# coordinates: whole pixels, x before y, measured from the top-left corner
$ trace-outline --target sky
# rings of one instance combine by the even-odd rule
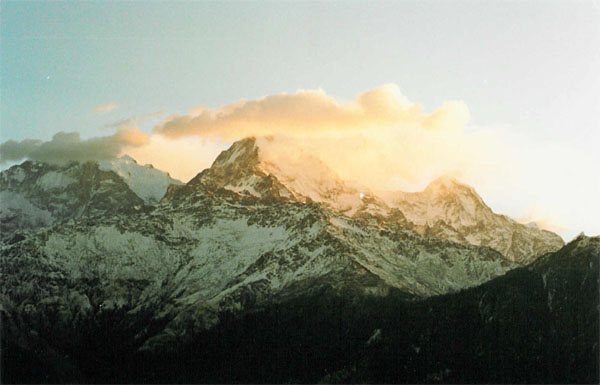
[[[600,235],[600,75],[600,3],[596,1],[419,1],[235,2],[167,1],[30,2],[1,0],[0,5],[0,134],[2,169],[20,161],[21,156],[58,161],[64,159],[109,158],[128,153],[143,163],[152,163],[185,181],[209,165],[219,152],[244,135],[271,135],[290,137],[319,154],[340,176],[357,179],[375,189],[419,190],[440,173],[449,173],[474,186],[493,210],[524,221],[532,220],[560,233],[567,240],[584,230],[587,235]]]

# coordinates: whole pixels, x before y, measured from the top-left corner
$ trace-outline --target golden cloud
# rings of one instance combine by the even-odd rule
[[[328,95],[322,90],[300,90],[293,94],[286,93],[271,95],[255,100],[243,100],[217,108],[201,106],[192,109],[188,115],[175,115],[168,118],[161,124],[154,128],[154,132],[170,138],[193,136],[219,138],[227,140],[234,140],[250,136],[266,136],[282,134],[292,136],[302,136],[336,132],[367,131],[382,127],[420,128],[428,130],[461,130],[469,120],[469,110],[463,102],[448,102],[431,114],[424,113],[421,105],[409,101],[401,92],[397,85],[387,84],[360,94],[352,102],[340,102]]]
[[[564,222],[553,218],[557,215],[538,205],[533,205],[529,207],[527,215],[515,219],[520,223],[525,224],[530,224],[534,223],[538,227],[542,229],[558,233],[568,229],[560,223]]]
[[[599,186],[593,184],[587,188],[574,188],[594,174],[592,159],[560,142],[554,145],[527,135],[526,131],[500,127],[471,127],[468,131],[464,129],[469,120],[469,111],[464,102],[448,101],[428,115],[419,104],[409,101],[396,85],[388,84],[359,94],[352,101],[340,101],[328,95],[322,90],[304,90],[267,96],[254,100],[241,100],[216,108],[201,106],[194,108],[186,115],[173,115],[155,127],[150,136],[136,128],[129,127],[154,114],[119,121],[110,126],[119,130],[113,135],[82,140],[78,133],[58,133],[48,142],[31,139],[5,142],[0,145],[0,163],[25,158],[53,162],[113,159],[126,153],[143,163],[151,163],[185,182],[211,164],[220,151],[228,147],[232,141],[250,136],[271,138],[260,142],[262,155],[278,162],[288,161],[304,173],[319,173],[312,167],[319,162],[303,162],[302,156],[311,156],[320,160],[343,179],[356,181],[372,190],[419,190],[436,177],[450,174],[475,187],[491,206],[526,222],[535,221],[540,227],[560,231],[564,218],[570,218],[571,213],[579,212],[578,221],[585,220],[588,228],[598,228],[597,215],[587,215],[590,210],[579,202],[596,202]],[[531,204],[552,208],[551,212],[522,215]],[[597,214],[599,206],[588,204]],[[564,226],[570,229],[575,225],[565,222]]]

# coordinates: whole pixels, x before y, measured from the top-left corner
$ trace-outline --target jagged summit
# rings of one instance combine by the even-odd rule
[[[395,222],[422,235],[451,240],[458,243],[492,247],[512,261],[527,262],[547,252],[556,250],[565,244],[558,235],[532,226],[523,225],[505,216],[494,213],[473,188],[449,176],[441,176],[430,183],[423,191],[409,193],[400,191],[375,194],[364,186],[343,180],[319,159],[292,148],[275,149],[273,142],[265,139],[247,138],[234,143],[230,148],[219,155],[211,167],[196,176],[188,185],[212,189],[224,189],[232,192],[257,198],[272,198],[304,202],[317,202],[340,214],[350,217],[375,218],[379,221]]]
[[[106,171],[112,171],[119,175],[131,189],[135,193],[148,204],[157,204],[164,196],[170,184],[181,185],[184,183],[173,178],[166,172],[156,169],[151,164],[143,165],[139,165],[135,159],[128,155],[124,155],[116,160],[98,162],[100,169]]]
[[[431,195],[442,196],[450,194],[471,194],[478,198],[482,200],[481,198],[472,186],[466,184],[461,182],[455,178],[451,176],[447,175],[443,175],[431,181],[423,191],[423,192]]]
[[[287,152],[285,148],[275,150],[271,140],[262,138],[247,138],[234,143],[217,157],[210,168],[203,171],[189,182],[188,186],[205,187],[213,190],[222,188],[233,192],[258,198],[272,198],[298,201],[303,203],[314,202],[320,203],[340,213],[351,216],[364,211],[384,215],[389,209],[384,202],[367,188],[356,183],[344,181],[320,159],[295,149]],[[193,189],[187,189],[191,193]]]
[[[128,155],[112,161],[98,162],[99,171],[111,172],[145,203],[155,205],[161,200],[166,205],[196,200],[204,193],[221,191],[227,194],[252,200],[314,202],[329,210],[350,218],[359,218],[382,225],[405,228],[423,236],[445,239],[464,244],[492,247],[511,261],[526,262],[544,253],[558,249],[563,245],[562,239],[555,234],[532,226],[523,225],[505,216],[494,213],[473,188],[447,176],[443,176],[430,183],[423,191],[410,193],[403,192],[375,193],[360,184],[343,180],[319,158],[304,152],[289,143],[282,145],[275,140],[260,138],[247,138],[236,142],[216,158],[211,167],[201,172],[185,185],[163,172],[148,165],[141,166]],[[3,178],[15,182],[3,188],[5,212],[18,212],[32,218],[33,223],[49,224],[47,208],[42,197],[37,204],[24,196],[20,186],[36,185],[44,189],[53,188],[58,195],[60,189],[77,190],[68,171],[79,166],[75,163],[60,169],[40,163],[26,162],[13,170],[3,171]]]
[[[135,164],[137,164],[137,161],[129,155],[126,154],[122,156],[119,159],[124,162],[131,162]]]
[[[262,165],[262,160],[259,155],[259,149],[256,138],[251,137],[236,142],[228,149],[220,153],[210,168],[204,170],[188,182],[186,191],[192,194],[198,188],[205,188],[212,190],[225,189],[243,195],[259,198],[291,199],[295,198],[288,189],[280,183],[276,176],[264,171]]]
[[[406,192],[398,191],[385,193],[384,197],[389,206],[403,209],[413,222],[420,225],[430,225],[442,220],[454,226],[474,226],[481,220],[482,216],[493,212],[472,187],[462,183],[452,177],[443,176],[433,180],[422,192]]]
[[[230,148],[220,153],[213,163],[212,168],[223,167],[234,164],[235,162],[245,164],[251,167],[257,165],[259,161],[258,154],[258,147],[256,143],[256,138],[252,137],[249,137],[233,143]]]
[[[32,161],[27,161],[0,172],[0,222],[3,238],[10,237],[16,230],[32,230],[79,218],[87,218],[134,212],[146,204],[155,204],[164,196],[169,185],[179,185],[183,183],[172,178],[168,174],[149,165],[139,165],[132,157],[125,155],[123,157],[109,161],[71,162],[65,165],[50,164]]]
[[[203,184],[215,188],[221,188],[231,183],[237,183],[255,174],[259,171],[257,167],[259,163],[258,150],[255,138],[248,138],[234,142],[230,148],[221,152],[212,164],[210,168],[204,170],[188,182],[189,185]]]
[[[435,179],[431,182],[429,184],[425,189],[425,191],[429,190],[444,189],[452,189],[458,187],[463,186],[457,179],[449,175],[441,175]]]
[[[400,210],[410,222],[414,224],[416,230],[425,235],[449,239],[462,243],[467,243],[479,246],[486,246],[494,248],[511,260],[521,262],[528,262],[545,253],[556,250],[564,245],[562,238],[554,233],[540,229],[536,226],[523,225],[504,215],[496,214],[484,201],[475,189],[449,176],[443,176],[433,181],[421,192],[393,192],[384,194],[384,199],[389,206]]]
[[[130,213],[144,205],[144,201],[131,190],[125,181],[114,172],[102,169],[96,162],[87,162],[82,164],[75,162],[65,166],[26,161],[0,173],[0,210],[1,238],[8,238],[16,230],[31,230],[79,218],[94,218],[121,213]]]
[[[217,157],[212,166],[196,176],[188,185],[212,189],[224,189],[239,194],[253,197],[319,203],[333,211],[349,217],[374,218],[378,221],[396,222],[422,235],[451,240],[458,243],[492,247],[512,261],[525,262],[547,252],[556,250],[564,244],[559,235],[531,226],[522,225],[505,216],[494,213],[472,186],[467,185],[450,176],[442,176],[434,180],[421,192],[400,192],[374,193],[359,184],[343,180],[321,160],[298,149],[285,147],[277,148],[277,143],[266,139],[246,138],[235,143]]]

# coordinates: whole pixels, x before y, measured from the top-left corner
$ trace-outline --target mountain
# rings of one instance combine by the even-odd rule
[[[486,313],[475,303],[493,307],[492,318],[501,319],[511,312],[528,315],[496,326],[555,333],[542,323],[563,312],[588,312],[580,327],[565,323],[568,333],[581,330],[590,335],[592,295],[573,308],[580,278],[585,294],[594,282],[594,262],[587,259],[597,257],[597,238],[582,238],[553,254],[536,254],[558,246],[557,236],[524,226],[492,212],[472,188],[446,178],[434,182],[422,193],[377,194],[358,184],[343,181],[319,160],[311,156],[273,152],[267,140],[250,138],[237,142],[219,155],[211,167],[184,184],[173,183],[169,176],[126,157],[111,163],[92,162],[62,166],[26,162],[0,173],[0,193],[15,197],[10,205],[2,201],[3,236],[0,240],[0,309],[3,343],[3,379],[36,382],[313,382],[322,381],[379,382],[430,382],[447,377],[446,366],[460,367],[444,354],[457,346],[469,350],[462,342],[431,334],[431,330],[470,341],[478,335]],[[493,234],[509,234],[520,241],[517,246],[503,250],[501,240],[494,243]],[[525,362],[520,349],[516,358],[506,354],[498,367]],[[493,302],[468,294],[494,286]],[[416,361],[416,373],[398,372],[403,359]],[[585,343],[565,346],[566,352],[594,352]],[[546,287],[551,288],[551,311],[540,310],[539,299],[546,301]],[[533,342],[517,333],[526,342],[507,340],[526,350]],[[490,344],[471,354],[494,356]],[[426,343],[433,354],[413,356]],[[436,339],[454,344],[445,351]],[[180,372],[183,361],[188,375]],[[478,377],[457,376],[468,381]],[[485,333],[489,340],[503,342]]]
[[[156,204],[163,198],[168,188],[171,184],[178,185],[182,185],[182,182],[173,178],[166,172],[155,168],[150,164],[144,165],[138,165],[137,161],[126,154],[117,160],[99,162],[99,169],[106,171],[113,171],[120,176],[134,193],[144,200],[145,204]]]
[[[90,218],[106,216],[118,213],[130,213],[144,205],[144,201],[134,193],[120,177],[113,172],[100,169],[97,163],[91,162],[82,164],[75,162],[65,166],[50,165],[45,163],[28,161],[0,172],[0,212],[1,238],[10,237],[16,230],[30,230],[63,222],[77,218]]]
[[[549,231],[539,229],[535,226],[523,225],[504,215],[499,215],[494,213],[472,187],[460,183],[453,178],[445,177],[440,177],[427,186],[424,191],[415,193],[395,192],[385,194],[385,200],[389,206],[400,210],[411,224],[411,228],[424,235],[453,240],[460,243],[491,247],[500,252],[511,261],[526,263],[533,261],[536,257],[551,251],[555,251],[564,245],[563,240],[557,235]]]
[[[303,202],[317,202],[340,214],[353,218],[366,217],[381,221],[399,223],[421,235],[449,240],[465,244],[490,247],[500,252],[509,260],[521,263],[531,262],[538,256],[550,251],[555,251],[564,245],[563,239],[554,233],[518,223],[507,216],[495,214],[473,188],[448,177],[441,177],[434,181],[422,192],[415,193],[395,192],[374,193],[364,186],[342,180],[320,160],[308,155],[296,155],[297,151],[289,151],[295,155],[289,155],[284,151],[277,152],[275,156],[267,151],[262,151],[263,146],[268,147],[267,139],[247,138],[232,145],[230,149],[220,154],[211,167],[193,179],[193,184],[200,184],[212,189],[222,188],[244,194],[262,198],[266,197]]]
[[[193,184],[201,184],[213,189],[222,188],[243,194],[261,198],[271,197],[282,200],[291,200],[304,203],[317,202],[345,216],[353,217],[358,211],[372,209],[372,213],[384,214],[390,209],[366,188],[354,183],[343,181],[320,160],[311,155],[295,156],[270,155],[263,152],[261,146],[270,139],[247,138],[233,144],[230,149],[221,153],[210,168],[205,170],[192,180]]]
[[[513,270],[480,286],[449,295],[434,297],[414,305],[395,306],[392,301],[382,306],[388,314],[373,324],[380,336],[377,342],[365,345],[361,353],[354,357],[352,363],[328,378],[343,376],[342,382],[390,383],[394,382],[429,383],[598,383],[600,379],[600,311],[599,285],[600,279],[600,237],[588,237],[581,235],[556,252],[549,253],[527,266]],[[398,318],[404,318],[402,323],[393,321]]]
[[[68,327],[80,316],[124,309],[134,312],[150,311],[154,320],[167,319],[166,325],[144,338],[144,349],[164,348],[177,334],[186,332],[190,319],[199,328],[211,327],[218,322],[218,313],[226,310],[245,311],[259,305],[312,292],[324,286],[368,296],[381,296],[393,289],[400,290],[410,299],[451,292],[481,283],[516,267],[494,250],[418,236],[410,231],[342,216],[317,204],[304,204],[292,201],[264,201],[254,197],[248,197],[223,189],[212,192],[191,183],[176,190],[188,192],[171,203],[168,196],[155,209],[75,221],[42,229],[32,237],[11,239],[1,247],[0,260],[4,272],[2,306],[17,318],[33,313],[40,323],[51,308],[59,312],[53,324]]]
[[[29,230],[64,222],[72,219],[104,217],[119,213],[133,213],[146,204],[156,203],[164,196],[169,184],[182,184],[162,171],[155,169],[150,165],[140,166],[131,157],[125,156],[113,161],[79,163],[74,162],[64,166],[28,161],[10,168],[0,173],[0,220],[1,238],[8,238],[17,230]]]
[[[520,267],[476,287],[416,301],[395,288],[380,296],[365,296],[355,291],[336,288],[339,277],[324,280],[320,285],[258,305],[243,313],[227,311],[217,313],[220,322],[211,328],[201,328],[194,316],[178,318],[178,329],[170,329],[169,338],[154,339],[154,349],[147,347],[148,336],[158,332],[169,323],[169,309],[159,308],[166,295],[180,286],[164,281],[162,295],[145,305],[138,300],[115,308],[97,301],[102,291],[109,292],[125,282],[114,278],[108,286],[93,282],[101,277],[73,280],[57,271],[46,273],[53,283],[55,294],[43,300],[32,298],[7,306],[5,299],[1,310],[3,343],[3,382],[22,382],[167,383],[541,383],[599,383],[599,321],[600,237],[581,236],[557,252],[545,255],[528,267]],[[37,295],[38,274],[32,274],[33,283],[11,288],[21,294]],[[127,283],[122,295],[135,297],[143,292],[144,280]],[[170,308],[181,306],[181,300],[170,301]],[[28,271],[39,262],[31,258]],[[4,290],[3,299],[16,294]]]

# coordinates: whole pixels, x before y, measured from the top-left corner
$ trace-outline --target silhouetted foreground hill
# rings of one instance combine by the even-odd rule
[[[295,382],[394,383],[599,383],[599,277],[600,239],[581,236],[555,253],[547,254],[530,266],[513,270],[480,286],[452,294],[417,300],[393,289],[386,297],[368,296],[325,287],[316,292],[270,304],[254,311],[240,314],[222,313],[218,325],[207,331],[188,330],[188,334],[161,351],[139,351],[141,336],[162,327],[156,317],[145,317],[143,312],[129,312],[123,308],[82,319],[69,330],[55,330],[51,321],[37,337],[40,343],[27,349],[14,340],[3,310],[2,382],[65,382],[272,383]]]

